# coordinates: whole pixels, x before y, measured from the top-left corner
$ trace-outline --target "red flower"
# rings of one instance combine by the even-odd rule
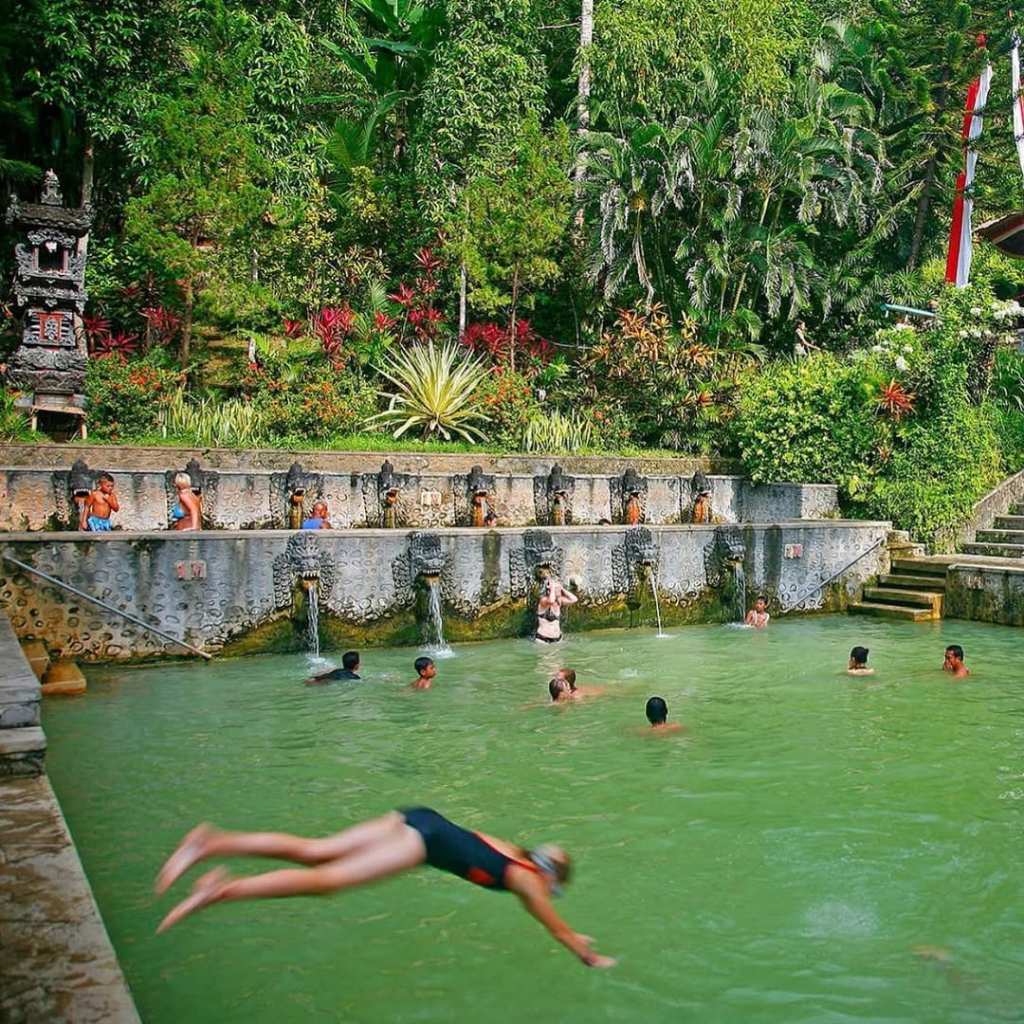
[[[878,407],[888,413],[893,419],[900,420],[902,416],[913,412],[916,395],[909,393],[893,378],[890,383],[880,390],[878,400]]]
[[[403,308],[409,309],[413,304],[416,298],[415,292],[404,283],[399,285],[398,292],[391,294],[387,297]]]

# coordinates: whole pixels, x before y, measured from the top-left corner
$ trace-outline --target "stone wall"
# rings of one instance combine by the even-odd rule
[[[1018,626],[1024,625],[1024,567],[974,565],[958,565],[951,566],[947,573],[944,612],[946,617]]]
[[[539,573],[547,567],[576,590],[581,601],[566,613],[567,630],[654,623],[650,576],[655,577],[665,622],[726,621],[736,616],[738,578],[733,565],[741,565],[750,604],[755,591],[765,593],[774,612],[842,607],[862,581],[888,568],[884,543],[833,585],[813,589],[887,536],[887,523],[837,521],[730,527],[686,526],[645,528],[443,529],[427,535],[397,530],[368,530],[357,533],[272,531],[77,535],[66,533],[11,534],[4,539],[4,552],[207,651],[240,652],[303,649],[309,586],[318,587],[322,643],[329,647],[418,642],[427,579],[436,579],[443,597],[447,638],[457,641],[526,634],[533,629]],[[5,563],[0,568],[0,604],[20,637],[44,639],[52,656],[113,661],[188,653],[136,626]]]
[[[246,530],[287,527],[290,495],[286,466],[280,470],[214,469],[201,465],[204,526],[209,529]],[[825,518],[838,515],[837,488],[826,484],[778,484],[757,486],[736,475],[709,475],[714,521],[767,523],[790,519]],[[55,468],[0,467],[0,531],[77,530],[77,508],[73,502],[71,466]],[[392,480],[397,492],[396,520],[399,527],[426,529],[470,525],[472,492],[470,472],[442,473],[436,467],[415,472],[395,470]],[[186,463],[167,460],[162,468],[111,469],[108,462],[90,462],[84,480],[91,482],[99,471],[110,470],[114,476],[121,508],[113,517],[114,529],[143,531],[166,530],[176,496],[170,479]],[[308,514],[316,496],[328,501],[331,523],[337,530],[381,526],[384,485],[380,464],[365,472],[326,471],[307,463],[305,507]],[[484,471],[486,491],[500,526],[524,526],[551,522],[549,474],[554,462],[538,463],[535,473]],[[566,469],[561,484],[565,486],[568,523],[579,525],[625,521],[625,497],[621,475],[572,474]],[[693,504],[692,475],[654,473],[639,476],[643,523],[653,526],[689,522]]]
[[[0,777],[15,775],[32,775],[42,773],[45,750],[45,739],[40,724],[41,687],[22,651],[15,633],[6,615],[0,613]]]

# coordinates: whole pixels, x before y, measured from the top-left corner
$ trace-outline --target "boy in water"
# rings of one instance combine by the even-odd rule
[[[336,680],[353,680],[357,681],[361,678],[357,673],[360,667],[360,657],[357,651],[346,651],[342,657],[342,667],[324,673],[305,680],[305,685],[323,685]]]
[[[953,644],[946,647],[944,654],[943,670],[951,673],[956,678],[964,678],[970,675],[970,672],[964,664],[964,652],[962,646]]]
[[[119,503],[116,495],[113,477],[108,473],[100,473],[96,480],[96,487],[80,504],[79,529],[84,531],[99,532],[108,532],[112,530],[110,518],[112,511],[119,511]]]
[[[867,662],[869,653],[869,649],[861,646],[857,646],[851,649],[848,663],[847,674],[853,676],[861,676],[874,674],[874,669],[867,666]]]
[[[414,663],[414,667],[418,674],[417,679],[411,684],[411,688],[419,690],[425,690],[431,688],[433,678],[436,676],[436,668],[433,660],[428,657],[419,657]]]
[[[766,609],[766,599],[762,596],[758,596],[756,600],[754,608],[750,610],[745,620],[745,624],[754,628],[761,629],[767,627],[770,617]]]
[[[326,501],[318,500],[313,504],[311,516],[303,521],[300,528],[304,530],[329,529],[333,528],[328,518],[328,507]]]
[[[604,694],[606,687],[578,687],[576,683],[576,671],[571,669],[563,668],[558,670],[555,676],[549,683],[549,691],[552,701],[579,699]]]
[[[680,732],[684,728],[678,723],[667,723],[667,705],[663,698],[654,695],[646,702],[645,713],[654,733],[660,735]]]

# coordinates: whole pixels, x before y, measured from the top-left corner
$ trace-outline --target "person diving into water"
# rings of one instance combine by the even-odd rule
[[[485,888],[516,893],[526,910],[588,967],[605,968],[615,966],[616,960],[592,951],[592,938],[574,931],[554,910],[551,900],[571,878],[571,859],[560,847],[547,843],[529,850],[503,840],[461,828],[433,810],[421,807],[394,811],[326,838],[313,839],[278,833],[226,832],[203,824],[188,833],[161,869],[154,887],[160,895],[194,865],[210,857],[257,856],[294,861],[306,867],[282,869],[244,878],[234,878],[223,868],[214,869],[197,879],[191,895],[176,905],[165,917],[156,931],[162,933],[192,913],[219,902],[323,894],[355,888],[426,864]]]

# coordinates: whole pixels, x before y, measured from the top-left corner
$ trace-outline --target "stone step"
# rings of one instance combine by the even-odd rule
[[[943,593],[947,587],[946,579],[935,576],[892,574],[881,574],[878,579],[878,585],[919,591]]]
[[[64,660],[51,664],[43,679],[41,688],[43,695],[78,695],[86,692],[87,684],[85,679],[76,663],[70,660]]]
[[[1003,544],[977,542],[973,543],[966,543],[961,546],[963,552],[967,554],[1011,558],[1019,558],[1024,557],[1024,544]]]
[[[50,664],[50,659],[44,643],[37,641],[27,641],[21,643],[21,649],[28,663],[37,679],[41,680]]]
[[[916,622],[933,621],[936,617],[934,612],[928,609],[909,607],[904,605],[875,602],[863,601],[851,603],[848,607],[849,613],[885,618],[897,619]]]
[[[948,568],[947,564],[940,562],[932,562],[924,559],[902,558],[897,558],[892,561],[892,569],[894,574],[904,574],[916,576],[927,576],[945,580]]]
[[[1024,515],[1015,515],[1014,514],[997,516],[994,521],[993,528],[1001,530],[1024,530]]]
[[[912,607],[923,608],[937,615],[941,614],[942,609],[943,595],[934,593],[913,591],[881,586],[864,586],[863,591],[863,601],[872,603],[891,604]]]
[[[1024,530],[985,529],[976,531],[974,543],[1024,545]]]

